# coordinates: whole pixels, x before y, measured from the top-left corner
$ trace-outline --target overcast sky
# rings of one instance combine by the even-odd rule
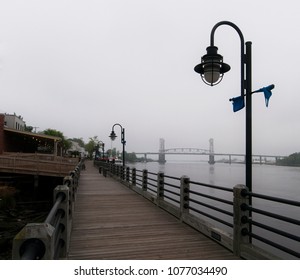
[[[286,155],[300,151],[299,108],[300,93],[298,84],[300,59],[299,0],[276,1],[266,0],[262,1],[222,0],[209,1],[193,0],[8,0],[0,0],[0,112],[22,115],[27,124],[41,130],[52,128],[63,132],[66,137],[82,138],[86,141],[91,137],[96,136],[110,147],[111,143],[109,136],[113,124],[120,123],[126,130],[126,148],[129,152],[158,151],[160,137],[165,139],[166,148],[184,147],[209,148],[209,138],[214,138],[215,152],[241,153],[245,152],[245,109],[234,113],[229,98],[240,95],[240,40],[235,30],[228,26],[220,26],[215,33],[215,44],[231,68],[219,85],[212,87],[205,85],[193,69],[200,61],[209,43],[211,29],[218,22],[224,20],[231,21],[240,27],[246,41],[252,41],[253,90],[272,84],[276,86],[267,109],[261,92],[253,95],[253,154]],[[122,149],[119,136],[113,146]],[[120,129],[116,127],[115,133],[120,136]]]

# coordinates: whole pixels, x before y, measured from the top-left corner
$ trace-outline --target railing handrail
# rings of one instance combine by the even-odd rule
[[[199,185],[204,187],[213,188],[211,189],[216,189],[229,192],[233,192],[234,191],[230,188],[219,186],[214,185],[205,183],[192,181],[190,180],[189,182],[192,184]]]
[[[254,197],[263,199],[275,202],[277,202],[289,205],[296,206],[300,206],[300,202],[298,201],[291,200],[280,198],[275,197],[262,194],[255,193],[251,192],[244,192],[244,195],[248,195]]]
[[[62,157],[53,157],[53,155],[44,155],[38,154],[37,158],[33,153],[32,156],[21,156],[13,155],[15,156],[1,155],[0,158],[0,169],[8,172],[9,171],[24,173],[28,174],[35,173],[43,175],[56,175],[63,176],[67,175],[71,167],[74,168],[75,160],[71,158],[66,159]],[[54,159],[49,160],[48,157],[52,157]]]
[[[54,190],[54,203],[48,215],[43,223],[36,223],[28,224],[15,236],[13,244],[13,259],[56,259],[62,257],[66,257],[71,232],[72,216],[75,199],[75,193],[78,186],[78,181],[81,169],[84,162],[83,158],[77,165],[74,170],[70,172],[70,176],[66,176],[62,185],[57,186]]]
[[[8,160],[10,162],[28,162],[28,163],[32,162],[36,163],[36,162],[40,163],[44,163],[57,164],[58,162],[63,165],[74,165],[75,161],[74,159],[70,158],[62,158],[56,157],[56,160],[50,160],[45,157],[43,158],[25,157],[9,156],[5,156],[1,155],[0,158],[0,165],[2,160]],[[6,161],[5,164],[9,163]]]
[[[55,202],[50,211],[47,217],[44,222],[44,223],[48,223],[51,224],[56,214],[59,207],[62,202],[62,201],[66,199],[66,197],[64,193],[60,192],[57,196]]]

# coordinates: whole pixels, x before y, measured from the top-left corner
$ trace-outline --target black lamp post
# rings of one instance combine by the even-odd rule
[[[109,137],[110,137],[113,142],[117,136],[114,131],[114,128],[116,125],[120,126],[121,130],[121,142],[123,146],[122,153],[122,164],[124,168],[125,166],[125,143],[126,145],[125,136],[125,129],[118,123],[117,123],[113,125],[112,130],[112,131]]]
[[[239,35],[241,43],[241,94],[242,102],[244,102],[244,96],[246,96],[246,185],[251,192],[252,190],[252,91],[251,56],[251,42],[244,42],[244,38],[242,33],[238,27],[234,23],[227,21],[221,21],[214,26],[211,32],[210,39],[210,45],[207,49],[207,54],[203,56],[199,65],[195,66],[194,70],[201,75],[201,77],[206,84],[213,86],[219,83],[222,79],[224,74],[230,70],[230,66],[223,62],[223,57],[217,53],[218,48],[214,44],[214,35],[217,28],[222,25],[228,25],[234,28]],[[244,68],[247,72],[245,74]],[[245,47],[246,45],[246,53],[245,51]]]

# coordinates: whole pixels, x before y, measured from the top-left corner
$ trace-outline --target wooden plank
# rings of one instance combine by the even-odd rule
[[[113,179],[103,177],[88,161],[86,165],[87,169],[81,173],[80,181],[73,220],[73,228],[70,243],[68,259],[153,259],[237,259],[231,252],[207,237],[185,224],[144,198]]]

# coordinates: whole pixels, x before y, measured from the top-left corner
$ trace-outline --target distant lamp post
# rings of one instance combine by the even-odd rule
[[[99,143],[102,148],[102,158],[104,158],[104,154],[105,152],[104,151],[105,143],[101,141],[99,141]]]
[[[126,145],[125,136],[125,129],[118,123],[117,123],[113,125],[112,130],[112,131],[109,137],[110,137],[113,142],[115,140],[117,136],[114,131],[114,128],[116,125],[120,127],[121,129],[121,141],[123,149],[122,150],[122,164],[124,168],[125,166],[125,143]]]

